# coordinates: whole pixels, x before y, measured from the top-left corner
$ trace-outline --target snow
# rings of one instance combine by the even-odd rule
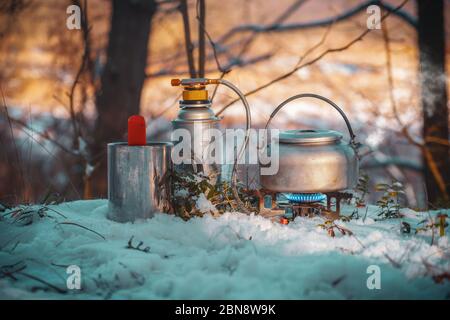
[[[355,236],[343,236],[337,232],[335,238],[329,237],[326,231],[316,225],[323,222],[323,218],[299,218],[285,226],[260,216],[229,212],[216,218],[209,214],[186,221],[172,215],[158,214],[150,220],[122,224],[106,219],[107,200],[69,202],[50,206],[46,213],[54,218],[35,216],[31,224],[21,225],[8,215],[9,210],[5,211],[0,222],[0,268],[22,262],[27,268],[13,275],[17,280],[0,275],[0,298],[5,299],[93,299],[371,299],[375,298],[390,299],[402,298],[409,299],[449,298],[450,282],[435,283],[424,261],[437,270],[449,270],[449,238],[437,236],[431,246],[431,233],[417,234],[401,234],[400,221],[408,221],[414,228],[420,221],[438,212],[416,212],[410,209],[404,210],[406,218],[377,221],[377,207],[370,206],[366,217],[337,224],[351,230]],[[68,290],[66,268],[70,265],[78,265],[81,271],[81,290]],[[369,275],[366,269],[371,265],[378,265],[381,271],[381,290],[369,290],[366,285]],[[67,292],[62,295],[33,279],[26,277],[22,273],[35,276]],[[133,248],[143,241],[142,248],[151,247],[148,252],[127,248],[131,236]],[[202,199],[197,203],[200,208],[211,210],[209,201]],[[65,224],[60,222],[73,222],[96,232],[92,232],[75,225]],[[343,213],[349,215],[354,209],[346,205]],[[361,207],[359,214],[364,217],[366,209]]]
[[[201,193],[196,201],[196,206],[201,212],[212,213],[218,213],[218,211],[214,205],[207,199],[204,193]]]

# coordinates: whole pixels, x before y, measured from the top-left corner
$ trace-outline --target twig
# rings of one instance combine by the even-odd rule
[[[144,243],[142,242],[144,241],[139,241],[139,243],[135,246],[134,247],[133,242],[134,236],[132,236],[129,240],[127,244],[127,249],[131,249],[144,252],[145,253],[149,253],[150,251],[150,247],[148,246],[141,248]]]
[[[225,48],[229,48],[231,46],[225,46],[223,40],[227,40],[224,38],[229,38],[234,34],[240,32],[252,32],[252,35],[268,32],[281,32],[295,30],[298,28],[301,29],[314,28],[322,26],[327,26],[337,21],[341,21],[347,19],[356,14],[362,11],[371,5],[377,5],[396,15],[415,28],[417,27],[417,19],[408,13],[380,0],[371,0],[359,5],[345,13],[326,19],[313,22],[301,23],[297,23],[285,25],[281,24],[282,20],[288,17],[302,4],[307,1],[299,0],[292,5],[280,17],[280,21],[271,23],[268,25],[246,25],[235,27],[228,31],[217,41],[215,43],[219,53],[226,53]],[[177,52],[176,54],[161,61],[166,62],[179,59],[183,55]],[[348,12],[354,13],[348,16]],[[194,42],[194,47],[197,47]],[[238,46],[245,47],[241,45]]]
[[[256,33],[279,32],[307,29],[325,26],[345,20],[365,10],[369,5],[377,5],[383,8],[389,12],[393,13],[401,18],[410,25],[415,28],[417,28],[417,19],[414,17],[396,7],[390,5],[379,0],[369,0],[352,8],[345,12],[337,15],[333,17],[311,22],[301,23],[283,24],[275,23],[264,26],[254,24],[250,24],[238,26],[231,29],[220,38],[219,43],[225,42],[235,34],[241,32],[246,32],[250,31]]]
[[[384,253],[384,255],[389,262],[390,262],[392,266],[398,269],[402,268],[400,263],[396,261],[392,258],[386,253]]]
[[[222,73],[228,73],[230,69],[226,69],[221,66],[218,56],[217,49],[217,45],[213,40],[210,35],[207,31],[205,26],[204,15],[204,13],[202,18],[201,6],[201,2],[205,0],[198,0],[197,5],[197,18],[199,26],[199,35],[201,32],[202,36],[203,37],[199,39],[203,41],[203,43],[199,40],[199,52],[201,55],[203,49],[203,52],[203,56],[205,51],[204,45],[204,36],[206,35],[211,46],[213,50],[214,59],[215,59],[217,67]],[[199,78],[204,76],[204,55],[203,57],[203,76],[199,74]],[[202,49],[201,45],[204,48]]]
[[[71,222],[60,222],[56,224],[59,225],[72,225],[77,226],[93,233],[97,235],[103,239],[104,240],[106,240],[106,238],[102,235],[94,230],[91,229],[77,223]]]
[[[272,24],[278,24],[282,22],[286,19],[290,17],[300,6],[308,0],[297,0],[278,17]],[[217,41],[213,41],[217,56],[223,53],[227,53],[231,47],[238,46],[242,48],[241,50],[246,51],[247,44],[241,45],[241,40],[229,46],[225,46]],[[160,60],[159,63],[166,63],[170,61],[177,60],[181,58],[183,54],[179,52],[167,58]],[[254,41],[250,38],[255,38],[253,33],[245,42],[250,42]],[[208,61],[210,58],[214,58],[214,54],[208,56]],[[193,43],[193,47],[196,48],[199,44]],[[234,59],[240,59],[239,55]],[[229,59],[233,60],[233,58]]]
[[[182,93],[181,93],[177,95],[177,96],[171,104],[164,109],[159,113],[153,117],[155,119],[159,118],[165,114],[167,112],[173,107],[174,107],[182,96]]]
[[[326,50],[316,57],[304,63],[298,64],[290,71],[246,93],[245,96],[249,96],[254,94],[276,83],[289,77],[294,74],[299,70],[303,68],[311,65],[315,63],[331,53],[339,52],[344,51],[363,39],[366,35],[372,31],[372,29],[367,29],[355,38],[346,44],[339,47]],[[239,99],[234,99],[217,112],[216,115],[219,115],[229,107],[235,103],[239,101]],[[393,11],[389,11],[384,14],[381,18],[380,22],[384,21]],[[405,0],[394,10],[398,10],[404,6],[409,0]]]
[[[25,189],[25,184],[22,165],[21,160],[16,142],[16,140],[13,131],[11,120],[6,102],[6,101],[2,87],[0,84],[0,89],[2,97],[3,105],[6,115],[8,122],[9,127],[12,141],[14,146],[16,159],[17,161],[16,165],[19,172],[20,180],[23,189],[22,190],[24,193]]]
[[[47,140],[53,143],[64,151],[68,153],[73,155],[77,155],[78,154],[68,149],[61,144],[57,142],[57,141],[50,138],[47,133],[42,133],[38,132],[31,128],[30,128],[25,124],[19,120],[11,118],[12,121],[20,124],[29,130],[34,131],[32,132],[36,133]],[[39,145],[46,152],[53,158],[59,161],[60,159],[54,154],[49,150],[39,141],[33,136],[29,134],[26,130],[23,130],[23,132]],[[81,197],[77,189],[70,178],[69,176],[69,183],[78,197],[78,198],[82,198]]]
[[[205,0],[197,0],[196,11],[197,9],[198,31],[199,52],[198,57],[199,61],[198,62],[198,77],[202,79],[205,75],[205,52],[206,54],[205,40],[206,28],[205,30],[206,18],[206,7]]]
[[[55,291],[61,294],[63,294],[67,293],[67,291],[56,286],[36,276],[26,273],[22,271],[17,271],[16,273],[41,283],[49,287]]]
[[[188,63],[190,76],[191,78],[195,78],[197,74],[195,66],[194,61],[193,51],[194,47],[191,40],[191,36],[188,11],[187,0],[180,0],[179,10],[182,15],[184,28],[185,44]]]
[[[42,207],[48,210],[52,211],[56,213],[62,217],[66,219],[68,218],[65,216],[65,215],[58,211],[54,209],[47,207],[49,206],[46,206]]]
[[[446,189],[446,184],[442,175],[441,174],[432,154],[424,143],[421,143],[415,140],[411,135],[408,130],[408,126],[404,124],[400,118],[396,102],[394,95],[394,85],[392,71],[392,65],[390,51],[391,53],[388,29],[384,22],[382,25],[382,32],[384,43],[386,55],[386,64],[388,81],[389,91],[389,97],[393,111],[394,117],[398,123],[401,128],[401,131],[408,141],[413,145],[417,147],[421,150],[424,157],[427,162],[429,167],[438,186],[444,197],[448,199],[448,195]]]
[[[257,55],[253,57],[246,59],[242,59],[238,57],[233,57],[228,60],[227,64],[221,67],[222,70],[229,72],[232,68],[236,66],[238,67],[242,67],[251,65],[267,60],[274,55],[271,53],[267,53],[265,54]],[[159,70],[151,73],[149,73],[145,76],[148,78],[154,78],[161,77],[178,75],[183,76],[190,71],[183,69],[179,70],[170,68],[163,68]],[[211,67],[205,69],[205,73],[212,73],[217,71],[218,67],[217,66],[213,68]]]
[[[284,21],[284,20],[288,18],[300,8],[303,4],[307,2],[307,0],[297,0],[290,6],[278,17],[274,21],[271,25],[277,25]],[[254,31],[244,42],[242,46],[240,51],[235,59],[240,61],[242,57],[247,51],[251,46],[251,44],[257,39],[257,35]],[[219,79],[223,79],[226,74],[231,71],[232,66],[224,68]],[[218,85],[216,85],[213,92],[211,97],[213,101],[218,89]],[[218,61],[218,59],[215,60]]]
[[[10,120],[15,123],[19,125],[46,140],[52,143],[63,151],[74,156],[79,154],[78,153],[71,150],[66,147],[55,139],[51,138],[48,132],[43,132],[37,131],[31,127],[26,123],[22,120],[10,117]],[[36,140],[33,136],[29,135],[25,130],[24,133],[28,135],[32,140],[39,144],[40,144],[40,142]]]
[[[320,41],[306,51],[299,59],[296,65],[293,70],[288,73],[281,76],[251,91],[246,93],[245,96],[249,96],[269,86],[290,76],[303,67],[301,64],[306,57],[323,44],[326,40],[333,25],[330,25],[321,37]],[[218,116],[230,106],[240,99],[236,99],[226,105],[215,114]]]
[[[15,281],[19,280],[15,277],[14,278],[14,274],[24,270],[27,266],[26,265],[23,261],[19,261],[15,263],[10,265],[6,265],[0,266],[0,272],[3,276],[8,277]],[[13,268],[16,267],[15,269]]]

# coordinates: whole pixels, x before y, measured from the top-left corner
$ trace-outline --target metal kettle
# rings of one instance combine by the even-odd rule
[[[350,136],[350,141],[344,141],[342,133],[331,130],[293,130],[281,131],[278,138],[271,143],[278,143],[279,161],[279,171],[273,175],[260,175],[262,189],[278,192],[301,193],[325,193],[338,191],[351,188],[356,185],[358,177],[358,166],[357,143],[355,143],[355,137],[349,121],[344,112],[331,100],[316,94],[305,93],[294,96],[281,103],[272,113],[266,125],[266,129],[273,118],[283,106],[294,100],[302,98],[315,98],[326,102],[337,110],[345,120]],[[269,151],[272,147],[269,143],[267,147]]]

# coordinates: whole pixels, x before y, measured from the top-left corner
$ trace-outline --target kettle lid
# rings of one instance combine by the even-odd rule
[[[279,143],[305,144],[331,144],[340,141],[343,137],[341,133],[333,130],[323,130],[317,129],[315,130],[293,130],[281,131],[279,135]]]

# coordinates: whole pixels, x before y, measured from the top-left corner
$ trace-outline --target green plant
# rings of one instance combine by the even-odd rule
[[[395,181],[390,184],[383,183],[375,185],[376,191],[380,191],[384,193],[381,198],[377,202],[378,207],[379,205],[380,211],[377,215],[384,219],[397,218],[401,217],[399,199],[400,201],[400,195],[404,194],[404,188],[402,182]]]
[[[369,193],[369,182],[370,178],[367,174],[363,173],[365,174],[360,174],[357,185],[355,189],[358,191],[355,198],[356,200],[356,206],[359,207],[364,207],[365,205],[365,198]]]
[[[211,181],[213,177],[207,176],[202,173],[183,172],[182,174],[175,172],[172,174],[173,188],[174,210],[176,215],[186,220],[194,216],[202,216],[207,212],[203,212],[197,208],[197,201],[202,194],[217,209],[211,214],[222,214],[228,211],[238,211],[238,205],[234,197],[230,182],[224,181],[213,183]],[[257,206],[257,198],[250,192],[246,190],[243,185],[238,184],[237,189],[246,207],[252,209]]]
[[[201,216],[204,214],[196,208],[196,201],[203,192],[207,198],[211,197],[214,192],[214,187],[210,182],[210,177],[206,176],[201,173],[196,173],[185,172],[181,173],[175,172],[172,174],[173,188],[173,200],[175,214],[186,220],[194,216]]]

